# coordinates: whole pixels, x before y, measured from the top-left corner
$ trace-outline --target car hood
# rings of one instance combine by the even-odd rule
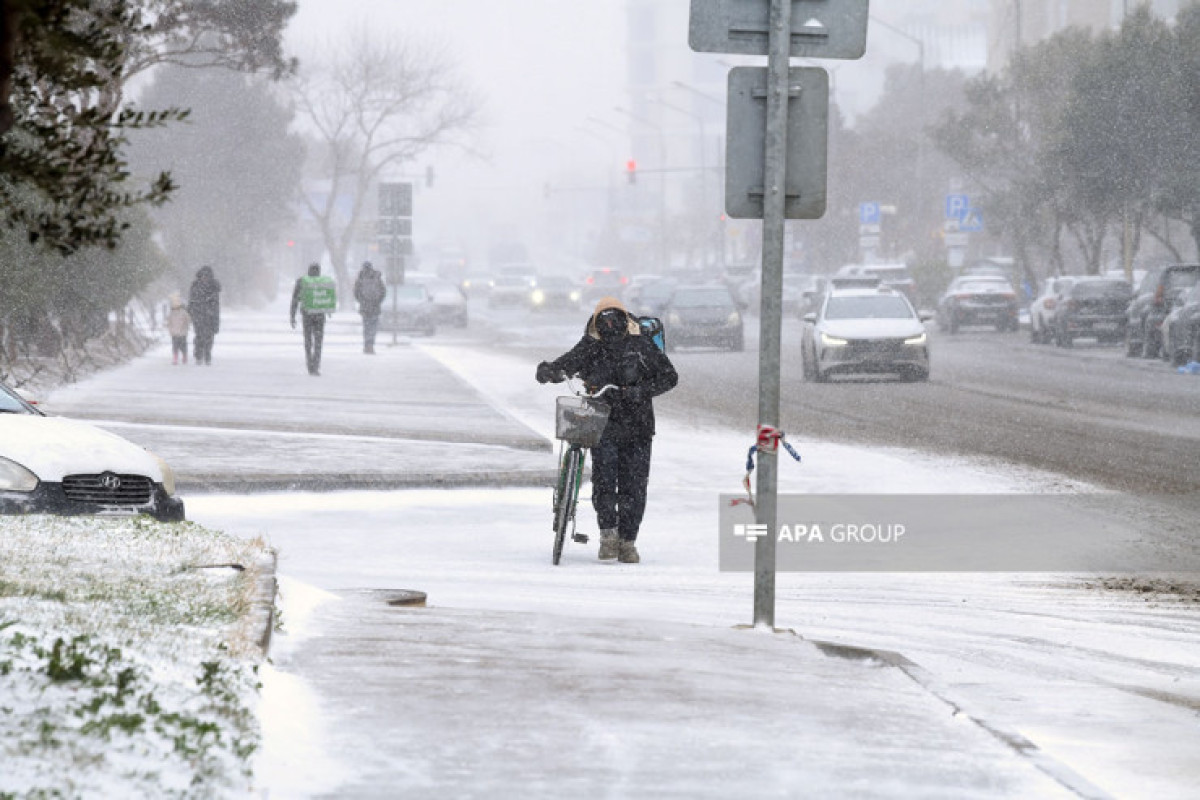
[[[910,337],[918,335],[925,331],[924,324],[915,319],[852,319],[848,320],[826,320],[819,325],[819,330],[831,336],[849,339],[873,339]]]
[[[43,482],[59,482],[67,475],[109,472],[143,475],[162,483],[162,470],[156,457],[143,448],[118,436],[84,423],[62,418],[12,414],[0,414],[0,456],[19,463],[34,473]]]

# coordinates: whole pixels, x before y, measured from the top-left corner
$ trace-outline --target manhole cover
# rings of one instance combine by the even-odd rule
[[[402,591],[390,593],[387,602],[389,606],[412,607],[425,607],[427,596],[424,592],[413,590],[400,590]]]

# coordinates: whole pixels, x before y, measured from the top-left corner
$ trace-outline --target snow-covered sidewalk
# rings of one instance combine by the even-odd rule
[[[1190,796],[1199,772],[1200,639],[1195,607],[1163,595],[1130,596],[1089,581],[1060,576],[780,574],[776,591],[779,634],[737,627],[751,617],[751,577],[717,570],[716,496],[739,491],[749,432],[704,428],[665,412],[660,422],[639,566],[596,562],[594,546],[569,545],[561,567],[551,567],[548,488],[475,488],[186,496],[190,519],[245,536],[264,535],[280,552],[284,634],[276,637],[263,684],[264,751],[258,783],[266,796],[766,797],[840,795],[891,797]],[[368,408],[392,415],[464,400],[544,444],[559,388],[534,384],[531,365],[472,344],[433,340],[412,347],[439,368],[428,384],[411,375],[363,373],[350,328],[333,337],[334,354],[319,381],[302,374],[298,343],[245,328],[218,346],[211,371],[238,364],[209,386],[252,402],[224,404],[220,422],[300,419],[314,407],[329,408],[335,429],[305,432],[312,437],[353,431]],[[792,492],[955,492],[1086,491],[1089,487],[1008,465],[799,441],[804,464],[781,463],[781,490]],[[277,452],[266,436],[251,454],[215,438],[199,454],[213,468],[235,476],[261,462],[299,471],[363,457],[354,441]],[[149,409],[170,405],[171,367],[137,363],[117,385],[81,387],[106,416],[126,407],[124,436],[146,423],[124,392],[147,391]],[[553,453],[497,443],[502,460],[553,470]],[[386,600],[403,588],[428,592],[428,608],[392,608]],[[420,469],[417,438],[397,443],[397,469]],[[272,375],[269,416],[244,387]],[[438,463],[455,463],[467,444],[436,443]],[[163,415],[167,428],[145,428],[170,442],[187,422]],[[414,382],[419,406],[393,401],[400,381]],[[195,441],[168,457],[185,473]],[[317,385],[330,393],[327,404],[308,406]],[[426,427],[456,431],[453,413]],[[580,528],[594,534],[594,520],[585,504]]]

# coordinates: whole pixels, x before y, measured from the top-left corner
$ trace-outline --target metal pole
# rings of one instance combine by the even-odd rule
[[[765,135],[764,207],[761,297],[759,373],[759,427],[778,427],[780,392],[782,266],[785,235],[784,213],[786,172],[791,0],[771,0],[768,65],[767,121]],[[774,447],[759,447],[758,460],[756,522],[766,526],[766,535],[757,537],[756,548],[754,603],[754,626],[774,628],[777,496],[777,454]]]

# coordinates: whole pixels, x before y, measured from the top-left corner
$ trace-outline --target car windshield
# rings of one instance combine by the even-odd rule
[[[882,281],[893,282],[902,282],[911,280],[911,276],[906,267],[889,267],[887,268],[867,268],[864,272],[869,275],[878,276]]]
[[[825,310],[825,319],[905,319],[913,317],[913,313],[905,298],[893,295],[866,295],[860,296],[831,297]]]
[[[529,285],[529,278],[518,276],[500,276],[495,279],[494,285],[497,287],[524,287]]]
[[[971,293],[982,293],[1002,291],[1013,292],[1011,285],[1005,281],[997,280],[972,280],[965,281],[955,287],[955,291]]]
[[[1200,281],[1200,270],[1196,269],[1190,270],[1174,270],[1169,273],[1168,282],[1168,288],[1172,290],[1194,286]]]
[[[1070,290],[1072,296],[1077,298],[1128,297],[1132,294],[1131,287],[1124,281],[1116,280],[1112,281],[1092,281],[1076,283]]]
[[[396,293],[397,299],[423,300],[427,296],[426,291],[424,286],[412,284],[414,285],[404,285],[397,287]]]
[[[556,289],[569,288],[573,285],[570,279],[564,277],[552,276],[539,279],[539,286],[546,288],[552,288]]]
[[[0,386],[0,413],[11,413],[26,414],[31,413],[24,403],[21,401],[4,386]]]
[[[733,308],[734,304],[732,298],[727,290],[718,288],[712,289],[688,289],[677,292],[672,299],[671,305],[676,308]]]

